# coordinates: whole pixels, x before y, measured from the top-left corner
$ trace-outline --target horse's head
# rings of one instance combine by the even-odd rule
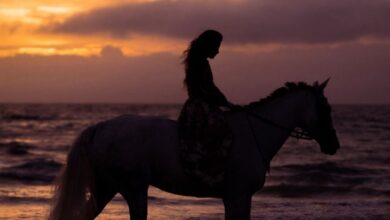
[[[320,146],[322,152],[327,154],[332,155],[336,153],[340,146],[336,132],[333,125],[331,114],[331,108],[324,94],[324,90],[328,83],[329,79],[319,85],[317,82],[314,83],[312,92],[314,93],[315,101],[310,110],[303,126],[305,130],[307,130],[313,138],[317,141]]]

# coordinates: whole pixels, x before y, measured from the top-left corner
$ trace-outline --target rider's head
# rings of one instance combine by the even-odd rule
[[[217,31],[213,30],[206,30],[191,42],[190,46],[188,48],[185,52],[186,58],[186,60],[193,58],[197,59],[202,58],[214,58],[219,52],[219,48],[221,44],[223,38],[222,34]]]

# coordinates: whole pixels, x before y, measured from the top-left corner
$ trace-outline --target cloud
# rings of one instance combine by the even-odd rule
[[[390,2],[386,0],[302,0],[254,1],[256,0],[228,1],[185,0],[181,1],[156,1],[144,3],[128,4],[97,9],[87,13],[75,15],[64,22],[45,28],[55,32],[85,35],[105,33],[118,38],[126,38],[134,34],[147,34],[172,37],[173,38],[192,38],[201,31],[210,28],[217,29],[224,33],[226,41],[233,43],[267,43],[271,42],[282,43],[333,43],[353,41],[365,37],[386,39],[390,37],[390,26],[388,22],[390,18]]]
[[[124,55],[121,49],[119,48],[108,45],[106,46],[104,46],[101,50],[100,54],[102,57],[106,57],[119,58],[124,56]]]

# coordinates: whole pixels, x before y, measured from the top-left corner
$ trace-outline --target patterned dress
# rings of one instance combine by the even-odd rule
[[[180,152],[182,162],[185,170],[194,180],[214,187],[223,181],[227,154],[232,141],[232,135],[222,111],[218,107],[230,105],[220,90],[214,85],[211,69],[206,59],[194,64],[190,70],[187,70],[187,80],[186,80],[189,98],[185,103],[178,120],[179,124]]]

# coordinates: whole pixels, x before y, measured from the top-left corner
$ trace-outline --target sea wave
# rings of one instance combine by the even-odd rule
[[[33,196],[29,197],[29,196],[20,197],[16,196],[0,196],[0,203],[19,203],[23,202],[24,203],[28,202],[33,203],[40,203],[42,202],[46,203],[51,200],[51,199],[39,197]]]
[[[37,182],[48,183],[52,182],[58,173],[62,166],[62,164],[53,160],[44,158],[37,158],[12,167],[6,168],[0,171],[0,179],[5,180],[10,180],[21,181],[25,183],[30,183]]]
[[[355,198],[360,196],[365,198],[372,197],[390,197],[390,190],[386,189],[379,189],[367,187],[357,187],[353,185],[322,185],[304,184],[306,185],[292,184],[283,183],[276,185],[268,185],[258,192],[263,195],[266,194],[274,196],[283,197],[308,197],[315,196],[319,197],[350,196]]]
[[[390,189],[386,187],[376,187],[378,183],[383,182],[387,177],[382,174],[387,173],[386,169],[375,167],[352,165],[346,165],[342,163],[326,162],[321,163],[305,164],[289,164],[275,167],[271,173],[267,178],[267,184],[261,192],[267,194],[285,197],[306,197],[316,195],[326,196],[327,195],[342,195],[365,196],[389,196]]]
[[[4,150],[7,154],[15,156],[21,156],[29,154],[29,150],[36,148],[36,146],[24,143],[22,143],[15,141],[11,141],[13,142],[4,143],[0,143],[0,150]]]
[[[3,115],[1,118],[4,120],[10,120],[17,121],[21,120],[36,121],[53,120],[57,119],[56,118],[55,116],[43,115],[38,115],[20,114],[9,114],[7,115]]]
[[[278,185],[266,186],[259,192],[262,194],[269,194],[274,196],[287,197],[307,197],[317,195],[325,196],[328,195],[339,195],[343,194],[344,195],[348,193],[352,192],[352,187],[335,186],[315,185],[309,184],[311,185],[299,185],[287,184],[283,183]]]
[[[366,167],[362,167],[346,166],[340,163],[336,162],[325,161],[325,162],[306,164],[308,163],[298,164],[289,164],[275,167],[274,169],[277,171],[298,172],[313,172],[330,173],[334,174],[351,175],[362,175],[375,172],[375,173],[380,172],[379,170]]]

